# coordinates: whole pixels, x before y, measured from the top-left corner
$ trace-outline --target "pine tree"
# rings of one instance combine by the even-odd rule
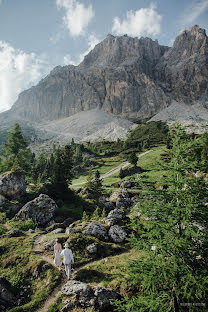
[[[137,157],[135,152],[133,152],[129,155],[128,160],[132,165],[134,165],[135,168],[137,165],[138,157]]]
[[[8,135],[7,142],[3,145],[3,149],[0,172],[1,171],[6,171],[11,170],[13,166],[15,161],[19,164],[20,168],[27,174],[29,174],[31,169],[31,165],[32,153],[28,146],[28,142],[24,137],[21,130],[20,126],[16,123],[13,128],[11,132]]]
[[[182,307],[184,303],[191,307],[188,311],[199,311],[195,303],[206,303],[207,293],[208,257],[207,259],[208,250],[207,246],[208,236],[208,214],[204,199],[207,197],[207,187],[204,180],[204,176],[197,177],[194,173],[198,168],[198,159],[194,157],[193,151],[198,144],[196,139],[187,139],[183,130],[178,126],[171,132],[172,140],[171,161],[169,165],[168,189],[157,191],[149,195],[149,199],[140,204],[139,210],[142,212],[142,216],[149,217],[148,221],[133,220],[132,225],[139,233],[139,239],[137,235],[132,235],[131,242],[132,246],[137,249],[143,249],[145,252],[143,258],[140,258],[129,265],[127,273],[129,277],[127,282],[132,285],[132,288],[135,293],[134,297],[125,299],[121,302],[117,302],[117,311],[152,311],[163,312],[165,311],[176,312],[182,311]]]
[[[124,170],[121,168],[120,167],[119,175],[118,175],[121,180],[125,177]]]

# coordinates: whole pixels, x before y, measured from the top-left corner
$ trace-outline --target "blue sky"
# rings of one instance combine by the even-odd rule
[[[141,0],[29,0],[0,0],[0,112],[10,108],[21,91],[35,84],[48,73],[55,66],[59,65],[78,64],[91,49],[109,33],[116,35],[127,34],[134,37],[148,37],[158,40],[160,44],[171,46],[175,38],[182,29],[186,29],[197,23],[202,28],[208,29],[208,0],[161,0],[155,1]]]

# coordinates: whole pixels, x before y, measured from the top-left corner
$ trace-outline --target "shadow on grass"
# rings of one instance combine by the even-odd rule
[[[76,276],[76,280],[85,281],[83,282],[89,283],[96,282],[94,283],[99,283],[105,280],[112,280],[114,275],[113,274],[109,274],[96,271],[97,270],[87,269],[81,269],[77,272]]]

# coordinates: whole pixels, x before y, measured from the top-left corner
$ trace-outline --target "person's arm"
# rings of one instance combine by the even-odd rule
[[[72,263],[74,263],[74,258],[71,250],[70,249]]]

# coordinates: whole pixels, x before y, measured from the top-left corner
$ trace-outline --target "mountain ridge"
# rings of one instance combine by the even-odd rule
[[[208,38],[204,29],[194,24],[189,30],[185,30],[177,36],[172,48],[159,45],[158,41],[147,38],[131,38],[126,35],[118,37],[109,34],[105,39],[95,46],[78,66],[69,65],[56,67],[43,79],[37,85],[21,93],[11,109],[5,113],[0,114],[1,125],[16,120],[23,120],[29,122],[46,123],[63,119],[84,111],[99,109],[108,114],[126,118],[143,119],[153,117],[171,105],[172,101],[189,105],[196,105],[208,109]]]

